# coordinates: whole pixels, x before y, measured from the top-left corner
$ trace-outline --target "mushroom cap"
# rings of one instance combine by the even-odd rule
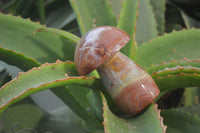
[[[77,46],[75,52],[75,62],[76,68],[79,74],[82,75],[87,75],[91,72],[96,69],[103,63],[107,61],[110,57],[121,49],[130,39],[129,35],[125,32],[115,27],[107,26],[102,26],[93,29],[88,32],[82,37]]]

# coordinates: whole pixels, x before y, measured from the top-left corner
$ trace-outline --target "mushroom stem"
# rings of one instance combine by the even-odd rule
[[[148,73],[139,66],[133,61],[120,52],[118,52],[112,56],[109,60],[102,64],[97,70],[100,76],[105,87],[118,106],[122,109],[121,110],[131,115],[135,115],[142,111],[144,109],[150,104],[154,101],[154,99],[158,96],[160,92],[157,86],[154,81]]]

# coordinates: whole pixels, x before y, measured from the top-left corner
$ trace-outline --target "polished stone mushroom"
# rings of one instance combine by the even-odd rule
[[[80,75],[87,75],[91,72],[96,69],[98,72],[104,85],[108,92],[115,102],[121,109],[123,111],[131,115],[135,115],[139,113],[155,100],[155,98],[159,95],[160,91],[154,81],[149,74],[133,61],[120,52],[119,51],[130,39],[129,35],[123,31],[115,27],[107,26],[101,26],[103,27],[98,27],[91,30],[82,37],[76,48],[75,55],[75,62],[77,70]]]

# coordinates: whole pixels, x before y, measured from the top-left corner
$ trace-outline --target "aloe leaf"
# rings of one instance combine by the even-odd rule
[[[165,110],[161,111],[161,116],[163,116],[164,120],[164,124],[168,125],[167,126],[167,133],[186,133],[191,132],[198,133],[200,130],[200,118],[197,116],[193,114],[183,112],[182,110],[176,109],[168,109],[170,110]]]
[[[200,66],[200,60],[198,59],[192,59],[194,60],[184,58],[183,60],[178,60],[180,61],[173,60],[169,62],[163,62],[160,64],[156,65],[152,65],[149,67],[144,68],[146,69],[146,70],[152,77],[156,82],[161,90],[165,92],[170,89],[174,89],[182,87],[185,88],[185,87],[198,86],[199,84]],[[196,80],[193,80],[194,79]]]
[[[108,133],[133,133],[131,132],[138,133],[146,133],[157,132],[161,133],[162,132],[164,133],[166,129],[166,128],[163,124],[163,119],[164,118],[160,117],[160,112],[157,108],[157,105],[151,105],[143,112],[139,115],[135,117],[127,119],[118,117],[110,111],[105,98],[103,97],[102,96],[104,106],[103,108],[104,112],[103,117],[104,115],[104,121],[103,123],[105,132]]]
[[[181,14],[186,26],[189,30],[189,28],[197,27],[195,28],[200,28],[200,22],[199,22],[193,18],[187,15],[185,12],[181,11],[180,12]]]
[[[0,60],[2,60],[9,64],[14,65],[26,71],[27,70],[31,69],[33,67],[41,65],[35,60],[31,58],[29,58],[20,53],[17,53],[11,50],[3,49],[5,48],[0,47]]]
[[[86,96],[88,92],[88,89],[84,87],[78,87],[77,85],[70,87],[68,86],[63,89],[64,88],[59,88],[51,89],[54,93],[55,94],[61,98],[63,102],[69,106],[73,111],[75,113],[83,120],[84,124],[91,126],[89,127],[96,131],[97,130],[102,130],[102,125],[101,121],[98,120],[96,116],[97,115],[96,112],[92,112],[91,109],[91,108],[87,100],[88,100]],[[84,127],[87,129],[88,131],[88,127]]]
[[[51,113],[47,115],[46,115],[42,118],[38,124],[37,128],[35,129],[37,132],[38,133],[43,133],[53,131],[55,133],[64,133],[68,132],[73,133],[86,133],[86,132],[81,125],[81,122],[79,117],[70,110],[72,109],[66,107],[58,108]]]
[[[152,78],[154,79],[161,90],[164,91],[171,89],[174,89],[182,87],[184,88],[187,87],[195,86],[199,86],[200,67],[200,61],[198,60],[190,60],[186,59],[182,61],[173,61],[169,63],[163,63],[159,65],[156,65],[152,66],[153,70],[152,68],[150,72],[148,68],[147,71],[151,73]],[[156,72],[155,69],[155,68],[157,68]]]
[[[41,28],[37,29],[34,33],[36,34],[38,32],[47,32],[55,34],[65,38],[72,41],[72,42],[77,44],[79,42],[80,38],[73,34],[69,32],[66,32],[66,31],[53,28]]]
[[[154,72],[163,71],[165,68],[165,70],[169,68],[175,68],[180,67],[178,68],[185,67],[186,69],[189,68],[200,68],[200,60],[198,59],[190,59],[184,58],[181,60],[174,60],[167,62],[163,62],[159,64],[156,65],[152,64],[151,66],[147,67],[145,67],[145,70],[150,74],[152,74]]]
[[[1,98],[0,103],[1,107],[0,105],[1,112],[7,108],[10,105],[16,102],[25,97],[42,90],[60,86],[73,84],[81,85],[90,86],[95,82],[95,78],[93,77],[85,78],[87,77],[70,77],[70,75],[72,75],[76,73],[75,66],[74,68],[74,63],[68,62],[55,62],[57,63],[49,64],[45,64],[40,67],[36,68],[34,68],[25,73],[19,75],[18,77],[4,85],[0,90],[0,96]]]
[[[12,50],[18,53],[21,53],[28,58],[32,58],[39,62],[40,63],[50,62],[54,62],[58,59],[63,60],[71,60],[71,62],[74,58],[74,54],[75,46],[73,42],[60,36],[45,32],[38,32],[38,33],[34,35],[33,32],[37,29],[41,28],[45,28],[45,26],[43,26],[37,23],[34,23],[29,20],[23,19],[19,17],[15,17],[11,15],[5,15],[0,13],[0,38],[1,42],[0,47],[1,47],[8,50]],[[9,38],[12,37],[12,39]]]
[[[73,75],[77,75],[75,64],[71,62],[62,62],[58,61],[55,63],[49,64],[45,64],[37,68],[34,68],[25,73],[19,75],[18,77],[4,85],[0,90],[0,112],[3,112],[6,108],[20,100],[32,94],[43,90],[46,89],[55,88],[51,90],[56,94],[62,99],[64,103],[68,104],[71,109],[85,121],[89,123],[91,123],[91,125],[97,129],[101,129],[102,128],[102,124],[89,112],[83,102],[80,102],[80,97],[71,90],[68,88],[62,86],[71,85],[79,85],[94,88],[93,83],[97,83],[95,86],[99,86],[97,84],[102,83],[94,77],[78,77]],[[79,89],[79,95],[84,96],[84,95],[85,94],[81,93],[81,89]],[[82,92],[87,91],[87,89],[83,88]],[[62,97],[65,96],[64,98]]]
[[[29,59],[29,56],[26,55],[29,55],[34,58],[37,56],[37,52],[40,51],[48,51],[48,49],[42,49],[44,48],[43,46],[41,47],[37,45],[37,41],[32,43],[31,45],[33,45],[35,49],[35,45],[37,49],[35,52],[33,49],[29,48],[24,49],[29,42],[24,41],[23,37],[24,38],[28,35],[41,41],[48,46],[50,44],[55,43],[53,44],[54,48],[53,49],[57,50],[58,53],[60,51],[59,55],[62,52],[67,55],[69,54],[73,59],[73,54],[70,53],[74,51],[70,48],[70,45],[73,46],[74,49],[76,47],[70,39],[70,44],[68,47],[66,42],[66,44],[64,44],[64,43],[69,40],[63,38],[61,39],[60,35],[53,35],[52,33],[42,32],[43,33],[39,32],[38,33],[34,35],[33,32],[37,29],[42,27],[45,28],[45,27],[40,25],[36,23],[31,22],[28,20],[24,20],[20,18],[7,15],[0,14],[0,17],[4,17],[9,19],[9,21],[6,21],[7,23],[11,21],[12,20],[17,20],[18,25],[24,24],[24,27],[21,27],[19,31],[22,36],[21,37],[21,42],[17,42],[16,41],[17,45],[12,45],[15,44],[15,41],[13,41],[9,43],[3,43],[7,45],[4,46],[8,46],[16,51],[18,50],[22,50],[23,56],[17,52],[12,52],[11,50],[9,54],[15,54],[11,56],[14,57],[18,54],[24,60]],[[51,56],[43,60],[43,59],[39,61],[43,62],[47,62],[45,61],[51,62],[52,57],[54,58],[55,55],[55,60],[59,57],[52,53],[46,56]],[[65,102],[66,97],[62,97],[62,94],[59,93],[59,89],[61,90],[66,88],[61,88],[57,89],[54,89],[53,92],[60,98]],[[77,113],[80,117],[80,113],[78,112],[83,112],[82,114],[84,115],[81,116],[86,116],[83,118],[92,118],[92,116],[90,114],[89,116],[84,114],[84,113],[84,111],[80,111],[80,108],[77,112],[76,107],[73,111]],[[62,44],[64,48],[62,51],[59,47],[59,39],[60,39],[63,41]],[[42,34],[47,36],[45,37],[49,39],[49,41],[40,40],[42,36],[40,35]],[[75,94],[73,94],[73,98],[76,99],[79,97]],[[25,66],[23,66],[24,68],[22,69],[27,70],[30,69]],[[62,59],[66,60],[70,58],[69,57],[65,57]],[[14,30],[13,32],[9,32],[7,33],[11,34],[17,31]],[[21,44],[23,44],[23,42],[25,46],[21,48]],[[7,60],[7,55],[4,60],[4,61]],[[28,28],[33,29],[30,31],[26,29],[30,29]],[[4,41],[8,41],[11,39],[8,39]],[[34,93],[32,92],[28,94],[27,95],[27,96],[32,93]],[[16,60],[16,62],[20,65],[17,61],[19,60]],[[0,25],[1,29],[5,27],[1,27]],[[55,44],[58,44],[56,46],[55,48]],[[75,68],[72,69],[75,71]],[[21,26],[17,26],[18,28]],[[38,56],[40,59],[42,56],[41,57]],[[36,64],[40,64],[38,63],[36,62]],[[32,63],[33,65],[34,67],[34,63]],[[29,63],[28,65],[31,67]],[[29,28],[26,27],[27,25]],[[20,100],[20,97],[19,99],[16,100]],[[30,33],[30,34],[27,33],[31,32]],[[77,73],[74,74],[77,75]],[[70,103],[70,102],[71,101],[67,102]],[[80,104],[81,103],[77,104],[80,105]],[[69,104],[68,104],[69,106],[71,105]],[[61,40],[60,43],[61,45]],[[19,45],[18,47],[16,46]],[[13,58],[16,59],[18,58]]]
[[[116,18],[113,13],[108,1],[106,0],[81,0],[83,1],[77,0],[70,0],[71,5],[73,9],[76,14],[76,15],[78,22],[80,30],[81,30],[81,34],[84,35],[87,31],[96,26],[107,25],[116,26]]]
[[[140,44],[147,42],[152,39],[156,37],[157,37],[158,34],[156,21],[153,11],[153,9],[151,5],[149,0],[140,0],[139,7],[139,17],[138,15],[136,30],[137,28],[136,36],[136,40],[138,45],[142,45]]]
[[[161,90],[162,91],[164,91],[172,89],[188,87],[193,87],[200,86],[200,74],[196,74],[196,73],[193,74],[179,73],[180,74],[170,75],[154,77],[154,79],[156,83]]]
[[[178,67],[168,68],[167,68],[163,70],[161,70],[157,72],[152,73],[151,75],[153,78],[158,77],[163,77],[161,76],[165,77],[163,76],[173,75],[182,74],[180,73],[187,74],[195,74],[193,73],[198,74],[200,74],[200,68],[185,66],[187,67],[182,67],[176,66]]]
[[[103,115],[102,117],[103,112],[102,107],[103,107],[102,103],[102,99],[99,91],[95,89],[91,89],[88,94],[87,96],[90,106],[91,113],[92,111],[95,117],[96,115],[96,117],[99,121],[103,121]]]
[[[187,30],[174,32],[169,34],[167,34],[161,37],[159,37],[155,39],[150,42],[146,43],[138,48],[138,50],[135,61],[139,64],[144,67],[147,67],[151,65],[152,64],[159,64],[162,62],[168,62],[172,60],[180,60],[184,58],[193,59],[199,59],[200,55],[200,53],[199,51],[200,47],[199,42],[200,44],[200,40],[199,33],[200,35],[200,30],[196,29],[190,29],[192,30]]]
[[[183,96],[184,102],[184,106],[190,106],[195,105],[199,103],[199,96],[200,92],[198,87],[187,87],[186,89],[185,87],[184,94],[184,98]]]
[[[118,25],[117,27],[128,33],[130,36],[130,40],[121,50],[124,54],[133,59],[133,58],[136,54],[137,46],[135,39],[136,25],[138,9],[139,4],[139,0],[124,0],[122,3],[122,7],[120,17],[118,21]]]
[[[117,18],[117,20],[120,16],[121,8],[123,0],[108,0],[112,8],[113,12]]]
[[[165,29],[164,25],[165,27],[165,5],[166,1],[165,0],[161,0],[158,2],[154,0],[150,0],[150,2],[153,8],[153,10],[155,17],[157,25],[157,29],[160,36],[161,35],[164,33]]]
[[[70,6],[70,5],[64,5],[60,7],[50,12],[49,11],[50,15],[46,20],[46,23],[47,27],[51,27],[60,29],[65,27],[67,25],[72,22],[76,19],[75,14],[72,10]],[[45,7],[48,8],[48,6]],[[59,18],[58,16],[59,14]]]
[[[197,116],[200,117],[200,104],[195,104],[197,105],[189,106],[179,107],[178,110],[183,111],[181,112],[192,114]]]
[[[40,22],[43,24],[45,24],[45,13],[44,4],[44,0],[38,0],[37,2],[38,6],[37,4],[38,8],[38,9],[40,20]]]
[[[18,104],[7,109],[4,113],[0,115],[0,120],[1,127],[0,131],[5,131],[6,133],[11,131],[16,133],[19,132],[24,132],[31,133],[36,131],[36,126],[37,128],[38,124],[44,115],[44,111],[43,113],[38,107],[33,104],[29,104],[25,103],[23,104]]]

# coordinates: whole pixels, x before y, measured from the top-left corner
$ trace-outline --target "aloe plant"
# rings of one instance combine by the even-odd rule
[[[198,87],[200,84],[200,35],[200,29],[190,27],[198,27],[199,21],[191,18],[178,3],[178,0],[174,2],[162,0],[158,2],[154,0],[69,0],[70,4],[62,5],[68,1],[63,0],[47,2],[40,0],[36,1],[32,0],[28,2],[26,0],[16,1],[14,0],[0,6],[4,12],[10,12],[13,14],[8,14],[0,13],[0,87],[0,111],[1,115],[0,122],[0,132],[60,132],[80,132],[133,133],[196,132],[200,132],[200,127],[199,106],[198,102],[199,94]],[[117,27],[125,31],[131,36],[131,40],[121,51],[141,66],[152,76],[159,88],[161,93],[155,102],[137,116],[128,117],[120,111],[110,98],[100,80],[98,75],[95,71],[87,77],[78,75],[74,62],[74,53],[76,45],[79,41],[81,36],[94,27],[104,25],[108,25]],[[178,89],[182,87],[180,95],[175,95],[176,99],[171,101],[177,105],[168,107],[164,102],[170,98]],[[174,11],[179,12],[175,22],[170,21]],[[38,20],[42,23],[46,23],[47,26],[24,18],[29,17],[33,20]],[[53,10],[53,4],[63,8]],[[28,10],[29,8],[37,7],[37,11]],[[45,10],[49,15],[45,20]],[[180,31],[173,31],[170,29],[177,29]],[[189,1],[185,0],[181,5]],[[22,16],[13,16],[18,14]]]

